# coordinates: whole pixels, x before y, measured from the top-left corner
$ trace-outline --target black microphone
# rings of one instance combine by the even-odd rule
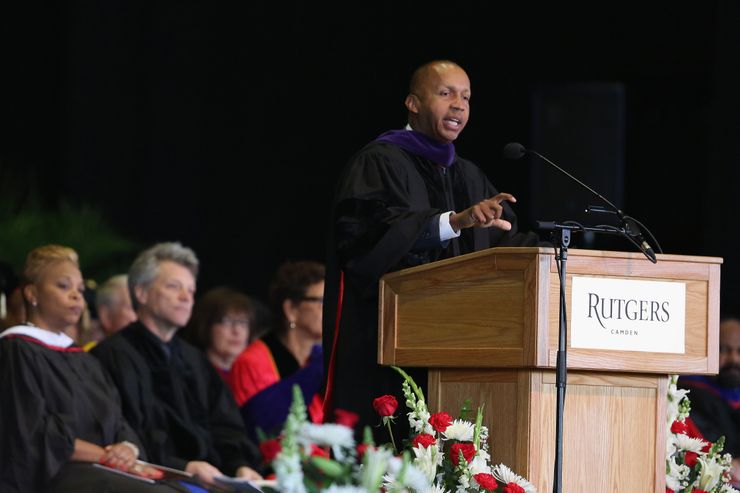
[[[622,222],[624,226],[625,233],[633,240],[654,264],[658,261],[652,248],[643,237],[639,227],[634,219],[626,215],[610,201],[590,187],[557,165],[549,159],[535,151],[527,148],[516,142],[511,142],[504,146],[503,154],[508,159],[519,159],[526,154],[533,154],[549,164],[592,193],[609,206]]]
[[[509,159],[518,159],[522,157],[526,154],[533,154],[546,162],[595,195],[605,203],[608,204],[621,219],[623,215],[622,211],[617,208],[614,204],[587,185],[566,171],[544,156],[533,150],[527,149],[523,146],[521,144],[512,142],[507,144],[504,148],[504,156]]]
[[[653,263],[657,263],[657,259],[653,249],[642,236],[641,230],[634,219],[626,215],[624,219],[625,227],[625,232],[635,240]]]

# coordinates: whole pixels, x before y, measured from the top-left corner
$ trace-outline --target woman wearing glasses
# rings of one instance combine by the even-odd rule
[[[322,336],[322,311],[325,271],[323,264],[311,261],[298,261],[281,264],[270,286],[269,297],[273,315],[273,329],[263,337],[253,342],[236,360],[229,375],[228,382],[240,407],[247,428],[255,437],[257,428],[269,435],[277,435],[285,421],[292,398],[292,390],[294,383],[300,386],[312,422],[322,422],[320,390],[323,382],[323,357],[320,344]]]
[[[232,366],[238,355],[246,348],[251,336],[254,309],[251,300],[244,294],[227,287],[218,287],[210,290],[195,303],[192,316],[183,334],[188,341],[205,351],[207,357],[225,381],[228,381],[228,376]]]

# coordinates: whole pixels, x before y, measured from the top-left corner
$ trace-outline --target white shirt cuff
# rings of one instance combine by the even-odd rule
[[[440,241],[444,242],[449,240],[460,236],[460,231],[456,231],[451,227],[450,222],[450,215],[455,211],[449,211],[440,215],[439,226],[439,231]]]

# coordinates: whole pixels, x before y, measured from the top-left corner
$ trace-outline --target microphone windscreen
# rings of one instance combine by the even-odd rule
[[[503,152],[504,156],[508,159],[518,159],[525,155],[526,150],[522,145],[518,143],[513,142],[505,145]]]

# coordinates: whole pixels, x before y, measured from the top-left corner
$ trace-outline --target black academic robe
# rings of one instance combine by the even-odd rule
[[[690,391],[688,397],[691,405],[690,416],[703,436],[711,442],[716,442],[721,436],[725,437],[724,452],[731,454],[734,459],[740,457],[740,408],[734,410],[725,399],[706,384],[690,379],[679,378],[678,383],[679,387]]]
[[[503,202],[503,218],[511,222],[513,228],[507,232],[496,228],[471,228],[463,230],[460,237],[441,243],[439,235],[439,215],[447,211],[459,211],[498,193],[481,169],[469,161],[458,157],[449,169],[444,170],[433,163],[387,142],[372,142],[352,158],[339,181],[333,205],[327,259],[327,274],[325,292],[323,342],[327,375],[330,370],[340,295],[342,299],[331,386],[331,399],[326,404],[326,420],[332,421],[332,408],[348,409],[360,415],[358,433],[364,425],[378,425],[379,419],[372,408],[372,399],[385,394],[395,395],[399,403],[399,431],[404,433],[408,425],[401,387],[402,379],[394,370],[377,365],[378,315],[378,289],[380,277],[386,273],[496,246],[538,246],[538,235],[518,232],[516,215],[507,202]],[[406,369],[426,392],[426,371],[422,369]],[[381,430],[377,437],[384,440]]]
[[[118,394],[110,379],[96,359],[75,346],[70,349],[53,348],[27,336],[10,336],[0,339],[0,490],[4,493],[57,491],[63,487],[50,487],[53,478],[65,470],[73,453],[75,438],[103,446],[127,440],[142,446],[139,438],[123,417]],[[104,474],[81,465],[78,469],[80,478],[88,471],[106,484],[111,482],[111,473]]]
[[[178,337],[165,344],[139,322],[135,322],[98,344],[91,352],[109,372],[122,398],[124,416],[140,436],[152,462],[184,470],[188,461],[207,461],[228,475],[234,475],[237,468],[246,465],[258,470],[259,452],[255,444],[248,439],[236,402],[220,376],[200,350]]]

